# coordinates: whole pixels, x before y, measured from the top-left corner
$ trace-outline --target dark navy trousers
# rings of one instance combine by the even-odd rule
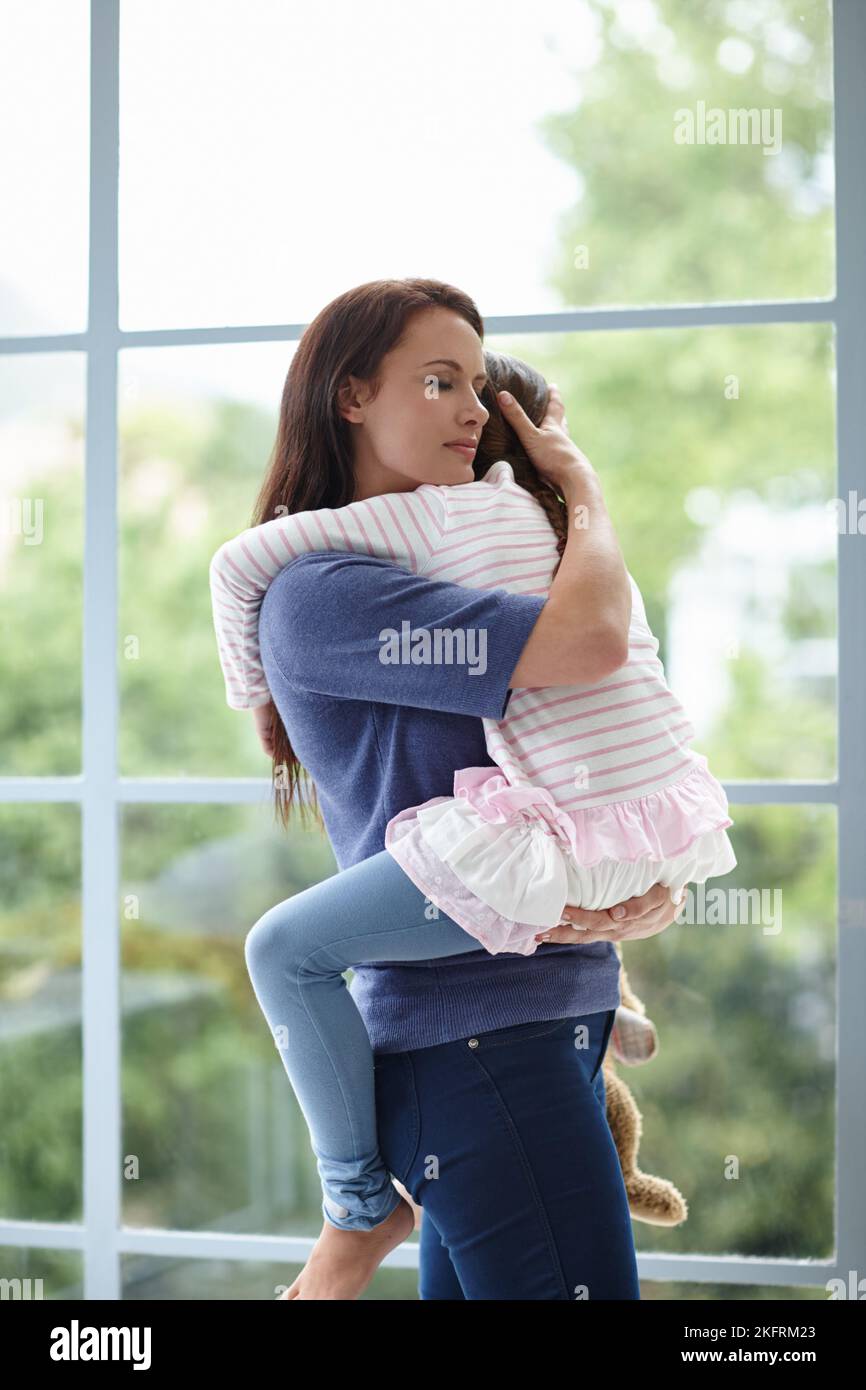
[[[376,1111],[381,1153],[388,1167],[423,1208],[420,1244],[420,1298],[427,1300],[636,1300],[640,1298],[636,1256],[627,1197],[615,1145],[606,1118],[602,1063],[616,1013],[612,1010],[555,1020],[515,1025],[436,1046],[375,1056]]]

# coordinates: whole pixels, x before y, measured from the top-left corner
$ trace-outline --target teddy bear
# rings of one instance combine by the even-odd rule
[[[621,944],[616,942],[615,947],[621,963],[620,987],[621,1002],[617,1009],[608,1047],[602,1064],[605,1086],[607,1120],[617,1149],[632,1218],[654,1225],[675,1227],[687,1219],[688,1210],[685,1198],[669,1180],[643,1173],[637,1165],[639,1143],[642,1132],[642,1117],[629,1087],[617,1071],[616,1062],[629,1066],[643,1065],[658,1053],[659,1046],[657,1031],[651,1019],[647,1017],[644,1004],[632,990],[622,958]]]

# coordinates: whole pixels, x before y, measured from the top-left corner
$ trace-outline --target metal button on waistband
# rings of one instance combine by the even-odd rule
[[[468,1040],[468,1047],[478,1047],[479,1043],[477,1038],[472,1038]]]

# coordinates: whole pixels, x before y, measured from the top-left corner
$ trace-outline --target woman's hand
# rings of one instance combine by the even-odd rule
[[[591,463],[568,435],[564,406],[558,387],[551,383],[547,411],[539,426],[534,425],[518,402],[508,393],[499,393],[497,399],[505,419],[518,436],[531,461],[543,478],[561,493],[570,475],[589,468],[594,474]]]
[[[252,712],[256,729],[262,747],[267,756],[273,757],[275,751],[271,733],[273,704],[269,701],[267,704],[254,708]]]
[[[632,898],[610,909],[595,911],[566,904],[563,916],[585,930],[562,925],[538,934],[536,938],[543,945],[546,941],[579,944],[600,941],[619,941],[652,936],[664,930],[674,921],[682,906],[682,895],[674,904],[670,888],[656,883],[644,895]],[[613,913],[620,907],[625,907],[625,915],[619,920],[613,919]]]

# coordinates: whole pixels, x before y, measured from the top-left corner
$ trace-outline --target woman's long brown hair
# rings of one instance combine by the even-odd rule
[[[282,394],[276,437],[249,525],[258,525],[280,514],[344,506],[354,499],[355,485],[351,427],[338,410],[338,389],[350,373],[377,391],[382,358],[398,344],[411,317],[421,310],[442,306],[460,314],[483,340],[483,321],[471,297],[438,279],[410,278],[368,282],[346,292],[327,304],[305,329],[289,367]],[[567,534],[565,504],[537,472],[497,404],[496,391],[510,390],[534,424],[539,424],[547,409],[548,386],[543,376],[521,360],[485,349],[485,369],[490,380],[481,397],[489,413],[474,461],[475,478],[481,478],[493,463],[504,458],[512,465],[516,481],[539,500],[557,534],[561,556]],[[323,828],[315,787],[295,755],[276,706],[269,702],[276,816],[286,828],[294,805],[303,823],[311,810],[316,824]]]

